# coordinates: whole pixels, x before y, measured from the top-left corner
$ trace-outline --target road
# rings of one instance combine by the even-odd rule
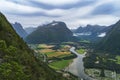
[[[70,65],[69,65],[67,69],[68,69],[68,71],[77,76],[82,80],[96,80],[90,77],[86,74],[85,75],[84,69],[83,58],[85,57],[85,53],[83,54],[79,54],[75,51],[75,47],[71,47],[73,48],[70,48],[70,52],[71,52],[77,55],[77,59],[76,57]]]

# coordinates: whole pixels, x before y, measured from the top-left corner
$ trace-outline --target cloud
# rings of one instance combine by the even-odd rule
[[[40,3],[52,5],[57,6],[67,5],[70,4],[74,4],[82,0],[33,0]]]
[[[101,14],[99,15],[104,14],[112,14],[115,10],[115,8],[113,4],[109,3],[104,3],[106,4],[102,4],[96,7],[92,13],[94,15],[98,15]]]
[[[17,15],[26,16],[54,16],[52,17],[62,16],[62,15],[66,10],[59,9],[47,10],[40,8],[33,7],[24,5],[17,4],[12,2],[6,2],[8,1],[1,0],[0,3],[0,10],[9,14]],[[4,6],[5,5],[7,6]]]
[[[10,13],[8,12],[13,13],[31,13],[38,12],[40,9],[28,6],[16,4],[11,2],[8,2],[4,0],[1,0],[0,3],[0,10],[4,11]]]
[[[41,8],[49,10],[52,9],[69,9],[75,7],[80,7],[93,4],[98,0],[58,0],[60,1],[56,0],[28,0],[30,1],[22,0],[8,0],[6,1],[12,2],[18,4],[25,5],[29,5],[29,6]]]
[[[73,8],[75,7],[68,9],[58,9],[60,8],[48,10],[46,9],[35,7],[27,5],[19,4],[23,2],[20,1],[18,4],[18,1],[14,1],[14,0],[12,2],[10,1],[1,0],[0,3],[0,7],[1,11],[6,12],[9,14],[17,15],[26,16],[26,17],[29,16],[27,17],[32,16],[42,16],[51,17],[55,17],[68,16],[73,14],[70,14],[77,11],[77,15],[75,12],[76,15],[74,16],[82,15],[88,11],[84,11],[84,7],[78,8],[80,7],[75,8],[77,7]],[[30,4],[29,3],[29,2],[24,1],[24,3]],[[4,6],[5,4],[7,6]],[[2,5],[3,3],[4,5]],[[86,6],[85,7],[86,9]]]
[[[62,21],[66,22],[69,28],[76,28],[80,26],[80,25],[95,24],[105,25],[109,25],[112,23],[113,23],[119,19],[120,13],[120,0],[28,0],[30,1],[24,0],[0,0],[0,11],[2,11],[12,23],[16,21],[20,22],[22,25],[26,27],[31,26],[38,26],[38,25],[50,22],[53,20]]]

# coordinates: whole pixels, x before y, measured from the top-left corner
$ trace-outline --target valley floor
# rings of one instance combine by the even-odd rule
[[[67,43],[55,44],[29,44],[29,46],[33,49],[34,49],[36,57],[43,61],[44,62],[50,66],[48,67],[50,67],[58,72],[63,74],[63,76],[70,78],[72,79],[70,80],[77,80],[77,77],[72,75],[72,76],[71,78],[71,74],[67,71],[65,69],[72,64],[74,59],[76,59],[77,56],[76,55],[71,53],[70,50],[70,49],[72,46],[76,46],[76,52],[80,54],[81,55],[89,50],[88,44],[85,43],[84,45],[84,43],[80,44],[82,43],[78,44],[77,42],[77,44],[73,42],[65,42]],[[106,77],[100,77],[101,71],[101,69],[89,68],[84,68],[85,74],[86,74],[91,77],[95,79],[96,80],[120,80],[120,74],[116,74],[115,72],[108,70],[104,70],[105,76]],[[88,55],[87,53],[86,56]]]
[[[96,69],[95,68],[91,69],[85,69],[86,74],[87,74],[92,77],[98,80],[120,80],[120,74],[118,74],[114,71],[106,70],[104,71],[105,75],[105,77],[100,77],[101,70],[100,69]]]
[[[69,45],[67,44],[69,43],[63,43],[61,44],[29,44],[29,45],[35,52],[35,56],[39,59],[46,63],[47,65],[48,63],[48,66],[55,70],[55,71],[64,74],[62,75],[71,79],[69,80],[76,80],[77,77],[73,75],[68,72],[65,71],[65,68],[71,64],[73,60],[76,56],[77,55],[71,54],[72,53],[68,50],[72,47]]]

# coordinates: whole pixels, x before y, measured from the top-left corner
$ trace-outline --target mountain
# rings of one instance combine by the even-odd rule
[[[80,27],[74,31],[76,32],[74,33],[88,33],[88,32],[92,34],[96,33],[94,34],[99,33],[104,31],[102,31],[105,27],[106,26],[93,25],[88,25],[84,27]]]
[[[29,28],[25,28],[25,31],[28,33],[26,34],[31,34],[32,32],[36,30],[36,28],[32,27],[27,27]]]
[[[0,13],[0,80],[67,80],[65,79],[61,76],[62,75],[55,72],[55,71],[48,67],[46,63],[44,63],[36,58],[33,53],[34,53],[19,36],[12,27],[12,25],[10,24],[2,13]]]
[[[20,37],[25,38],[27,35],[26,31],[25,31],[20,23],[15,22],[14,25],[12,22],[12,25],[14,29]]]
[[[36,29],[36,30],[26,37],[26,39],[25,39],[27,43],[46,43],[57,42],[70,41],[74,39],[73,34],[67,27],[65,23],[63,22],[54,21],[54,22],[41,26]]]
[[[80,39],[83,40],[96,41],[100,39],[105,36],[107,31],[108,31],[110,27],[97,25],[88,25],[84,27],[79,27],[79,28],[73,31],[74,35]]]
[[[96,47],[98,51],[99,50],[100,50],[113,53],[115,54],[119,54],[120,52],[120,41],[119,43],[120,39],[120,22],[119,20],[116,24],[112,25],[110,30],[108,32],[106,36],[107,37],[104,37],[98,45],[100,46]]]
[[[87,55],[84,59],[84,66],[87,68],[95,68],[106,69],[116,71],[118,73],[120,73],[120,59],[119,61],[120,57],[120,21],[118,21],[118,22],[110,26],[109,25],[109,29],[108,27],[109,31],[107,31],[106,36],[101,39],[100,42],[99,42],[95,45],[94,46],[91,50],[90,49]]]

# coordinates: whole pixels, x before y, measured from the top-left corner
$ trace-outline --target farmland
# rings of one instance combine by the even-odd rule
[[[44,55],[47,57],[46,60],[47,58],[46,62],[50,67],[56,70],[62,70],[68,66],[76,56],[73,54],[71,54],[71,52],[69,50],[71,46],[69,45],[66,44],[68,43],[64,44],[30,44],[31,48],[34,49],[37,53],[35,54]]]

